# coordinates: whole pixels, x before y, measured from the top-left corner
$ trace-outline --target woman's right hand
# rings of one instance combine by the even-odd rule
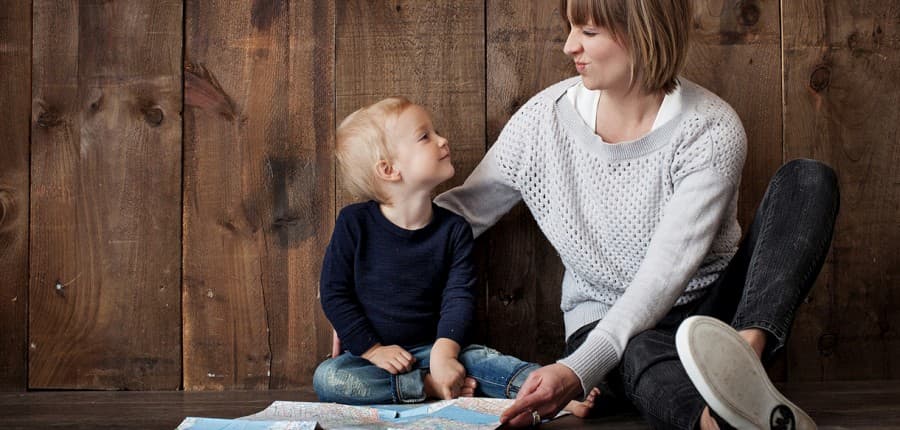
[[[380,344],[376,344],[360,356],[378,367],[385,370],[394,375],[407,372],[411,370],[415,359],[408,351],[397,345],[383,346]]]
[[[583,392],[579,377],[571,369],[559,363],[555,363],[536,370],[530,374],[520,389],[514,403],[502,413],[500,420],[502,424],[506,424],[510,427],[523,427],[533,425],[535,417],[544,418],[552,418],[571,401]]]

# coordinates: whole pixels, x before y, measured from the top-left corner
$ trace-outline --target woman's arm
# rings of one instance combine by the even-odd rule
[[[517,203],[522,199],[516,179],[520,173],[529,169],[529,154],[534,152],[535,146],[539,144],[536,133],[541,125],[536,123],[535,112],[539,112],[540,100],[534,98],[527,103],[517,112],[507,122],[497,140],[463,184],[440,195],[435,199],[435,203],[464,217],[470,224],[476,238],[493,225]]]
[[[704,169],[682,179],[668,204],[653,236],[644,259],[629,286],[579,348],[573,354],[559,361],[577,373],[585,393],[598,384],[620,360],[628,341],[635,335],[656,325],[672,307],[707,254],[720,227],[731,200],[735,197],[736,186],[713,169]]]
[[[619,361],[627,343],[633,336],[656,325],[672,307],[709,252],[730,207],[736,201],[741,172],[746,156],[746,137],[739,119],[729,108],[722,116],[709,120],[708,128],[694,140],[682,144],[676,154],[672,167],[673,194],[663,211],[663,215],[655,230],[645,255],[635,275],[623,294],[575,352],[559,362],[569,367],[578,375],[585,393],[595,386]]]

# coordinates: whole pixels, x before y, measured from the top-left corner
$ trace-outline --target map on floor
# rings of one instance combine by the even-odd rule
[[[401,405],[354,406],[329,403],[276,401],[259,413],[236,419],[226,419],[187,417],[176,430],[251,430],[274,429],[296,430],[371,429],[428,429],[493,430],[500,426],[499,418],[503,410],[512,405],[513,400],[485,398],[460,398],[456,399],[425,404]]]

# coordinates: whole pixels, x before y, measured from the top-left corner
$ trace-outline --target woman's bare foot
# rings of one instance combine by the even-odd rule
[[[748,343],[757,355],[758,358],[762,358],[761,357],[766,345],[766,334],[763,330],[755,328],[751,328],[749,329],[745,329],[738,332],[741,337]]]
[[[705,407],[703,412],[701,416],[700,423],[700,430],[720,430],[720,428],[715,420],[710,413],[709,407]]]
[[[600,390],[595,387],[591,391],[582,402],[574,401],[570,401],[564,409],[564,410],[569,412],[578,417],[583,418],[587,417],[594,406],[595,397],[600,394]]]
[[[477,386],[477,382],[474,378],[466,377],[460,392],[460,397],[474,397],[475,390]]]

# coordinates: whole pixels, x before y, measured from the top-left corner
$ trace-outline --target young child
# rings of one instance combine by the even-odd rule
[[[428,111],[404,98],[392,96],[349,115],[338,127],[336,155],[345,186],[354,195],[368,201],[350,205],[340,211],[323,264],[320,285],[321,304],[345,350],[350,351],[322,362],[314,374],[314,388],[321,401],[355,404],[412,403],[431,398],[445,399],[475,395],[513,399],[531,371],[540,367],[485,347],[466,343],[474,308],[475,267],[472,260],[473,236],[467,220],[432,203],[433,189],[454,175],[448,141],[437,133]],[[573,404],[579,412],[592,407],[593,395],[583,403]]]

